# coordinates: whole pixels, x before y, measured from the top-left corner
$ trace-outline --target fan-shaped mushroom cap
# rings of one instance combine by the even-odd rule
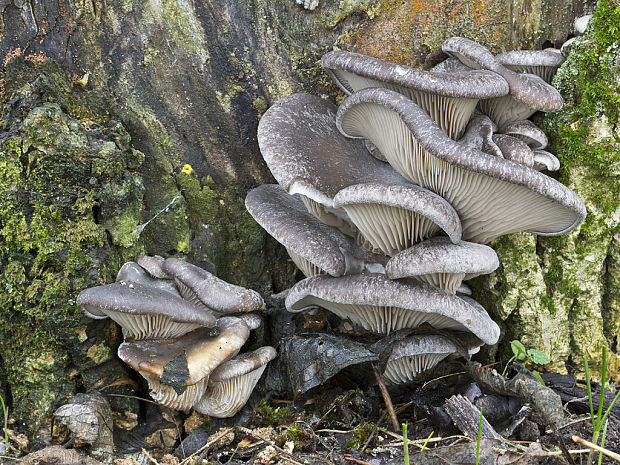
[[[140,266],[146,270],[150,275],[156,278],[172,280],[172,276],[168,275],[163,269],[164,258],[158,255],[153,256],[144,256],[138,257],[137,262]]]
[[[528,145],[518,138],[502,134],[494,134],[492,138],[494,142],[500,149],[504,158],[531,168],[534,163],[534,156],[532,151]]]
[[[308,276],[325,273],[336,276],[361,272],[369,266],[383,268],[385,258],[366,251],[356,244],[354,240],[333,227],[327,226],[308,212],[300,200],[288,194],[279,185],[263,185],[249,192],[246,198],[246,208],[256,221],[272,236],[285,247],[296,265]]]
[[[278,352],[272,347],[266,346],[249,353],[245,353],[223,363],[214,370],[210,378],[206,392],[199,402],[194,405],[194,409],[200,413],[219,418],[225,418],[232,417],[245,405],[258,381],[269,362],[274,359]]]
[[[524,166],[485,153],[452,140],[414,103],[400,94],[384,89],[364,89],[348,97],[339,108],[336,122],[342,133],[348,136],[370,139],[388,159],[392,166],[414,183],[435,192],[448,201],[459,214],[463,230],[463,240],[485,244],[494,238],[511,232],[528,231],[543,235],[558,235],[571,231],[583,221],[586,213],[584,204],[575,193],[555,180]]]
[[[489,154],[503,158],[503,155],[500,149],[495,143],[492,138],[493,134],[496,129],[496,126],[488,116],[481,114],[473,116],[468,124],[465,133],[458,143],[477,149]]]
[[[548,48],[543,50],[520,50],[501,53],[495,56],[496,60],[505,67],[517,73],[525,73],[537,75],[550,84],[557,70],[564,62],[564,58],[559,49]]]
[[[431,72],[440,72],[449,73],[457,71],[463,72],[464,71],[471,71],[472,69],[463,63],[458,59],[451,56],[431,68]]]
[[[471,296],[472,294],[472,289],[466,284],[462,282],[456,291],[456,294],[462,297],[463,296]]]
[[[521,120],[509,124],[501,128],[499,132],[503,134],[518,138],[524,142],[533,150],[540,149],[544,149],[548,143],[548,139],[545,133],[530,120]]]
[[[441,335],[429,334],[413,335],[393,345],[392,352],[388,360],[383,374],[386,379],[394,384],[404,383],[413,380],[416,375],[432,368],[445,358],[454,353],[458,353],[458,349],[454,343],[448,338]]]
[[[118,323],[123,329],[123,333],[127,339],[163,338],[171,338],[180,336],[199,327],[213,327],[216,321],[212,314],[196,307],[183,299],[161,290],[136,283],[116,283],[107,285],[90,288],[83,291],[78,295],[77,302],[78,308],[91,318],[100,319],[109,317]]]
[[[412,277],[453,293],[458,290],[463,280],[471,279],[481,274],[490,274],[500,265],[497,255],[493,249],[487,246],[464,241],[454,244],[445,237],[434,237],[401,252],[391,258],[386,267],[386,274],[388,278],[393,279]]]
[[[138,263],[130,261],[125,263],[117,273],[116,282],[136,283],[156,288],[170,293],[178,297],[181,297],[173,281],[169,279],[158,279],[153,277],[142,267]]]
[[[304,279],[291,288],[285,302],[288,311],[299,312],[314,306],[320,306],[334,313],[343,319],[347,318],[366,329],[377,333],[388,334],[392,331],[405,328],[414,328],[426,322],[439,329],[451,329],[472,332],[485,343],[494,344],[499,336],[499,328],[490,318],[481,306],[474,306],[456,296],[423,283],[411,280],[403,281],[390,280],[383,274],[369,274],[345,276],[337,278],[318,276]]]
[[[559,170],[560,166],[560,162],[558,158],[554,155],[547,151],[543,150],[533,150],[534,164],[533,168],[540,171],[541,170],[555,171]]]
[[[257,314],[253,313],[245,313],[243,314],[239,314],[237,317],[245,323],[248,327],[250,331],[257,329],[262,325],[263,320],[261,316]]]
[[[343,208],[356,226],[370,243],[387,255],[392,255],[443,230],[453,242],[459,242],[461,235],[461,225],[458,215],[451,205],[438,195],[428,190],[412,184],[407,186],[372,183],[365,183],[350,186],[340,191],[334,198],[334,206]]]
[[[484,99],[506,95],[508,88],[505,81],[497,74],[471,70],[446,73],[425,71],[383,61],[369,56],[343,51],[331,51],[322,57],[321,64],[339,86],[348,94],[369,87],[384,87],[401,93],[414,101],[429,114],[434,121],[451,137],[456,139],[460,137],[479,99]]]
[[[280,100],[267,111],[260,120],[258,130],[258,141],[264,159],[277,182],[290,194],[300,194],[302,200],[311,213],[327,224],[337,227],[347,234],[355,237],[355,229],[344,211],[333,206],[333,197],[341,190],[349,185],[370,182],[405,183],[405,180],[388,165],[372,157],[364,147],[362,142],[348,139],[339,133],[335,125],[336,106],[325,100],[308,94],[294,94]]]
[[[180,259],[172,258],[167,258],[162,267],[164,271],[174,278],[182,296],[196,305],[214,311],[217,315],[255,311],[265,306],[262,297],[255,291],[231,284],[215,276],[203,269]]]
[[[490,52],[487,48],[471,40],[459,37],[453,37],[446,40],[441,47],[443,51],[457,58],[469,67],[476,69],[486,69],[501,75],[506,81],[510,89],[509,95],[488,99],[483,99],[479,102],[479,106],[484,113],[490,116],[493,121],[500,127],[512,121],[526,119],[536,111],[556,111],[562,108],[563,100],[559,92],[536,75],[516,73],[501,64]]]
[[[173,409],[188,411],[204,394],[209,376],[215,368],[228,359],[236,355],[249,336],[249,330],[246,324],[240,319],[232,317],[219,318],[215,336],[211,330],[199,329],[179,338],[168,340],[147,340],[132,342],[125,342],[120,345],[118,351],[119,358],[141,374],[148,382],[151,395],[155,401]]]

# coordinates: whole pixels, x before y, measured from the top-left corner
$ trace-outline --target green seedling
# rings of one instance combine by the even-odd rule
[[[403,423],[402,426],[403,443],[404,453],[404,465],[410,465],[409,456],[408,442],[407,431],[407,423]]]
[[[425,441],[420,451],[420,452],[424,451],[428,444],[434,433],[433,431],[432,431]]]
[[[542,351],[532,348],[528,349],[518,340],[514,340],[510,342],[513,355],[507,363],[502,373],[502,377],[506,375],[508,367],[513,360],[518,360],[525,364],[529,364],[544,365],[550,362],[549,357]],[[533,369],[532,374],[538,378],[542,385],[545,385],[539,373]]]
[[[477,440],[476,461],[476,465],[479,465],[480,449],[481,435],[482,425],[483,413],[482,408],[481,406],[480,411],[479,427],[478,430]]]
[[[9,445],[8,440],[8,409],[7,409],[2,396],[0,396],[0,403],[2,410],[4,422],[4,442],[8,450]]]
[[[602,355],[601,380],[601,390],[598,409],[595,415],[593,407],[591,381],[587,359],[587,358],[584,354],[584,364],[590,412],[593,430],[592,442],[597,444],[601,430],[606,423],[609,415],[612,409],[620,397],[620,389],[605,412],[603,414],[603,405],[606,387],[606,346],[603,346]],[[586,464],[591,465],[593,457],[593,450],[591,450]],[[604,437],[606,430],[602,432]],[[601,457],[599,457],[599,464],[601,460]]]

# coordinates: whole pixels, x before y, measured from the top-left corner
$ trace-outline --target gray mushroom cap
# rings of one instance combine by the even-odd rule
[[[348,273],[360,273],[366,265],[383,264],[387,261],[384,257],[365,251],[351,238],[334,228],[326,225],[310,214],[299,199],[288,194],[279,185],[264,185],[250,191],[246,197],[246,208],[253,217],[269,234],[286,247],[292,258],[307,276],[322,273],[338,276]]]
[[[110,317],[122,326],[126,336],[137,339],[161,337],[166,338],[179,336],[199,327],[215,327],[216,321],[212,314],[196,307],[183,299],[161,290],[136,283],[114,283],[84,290],[79,294],[76,302],[79,309],[91,318],[100,319]]]
[[[481,99],[478,105],[480,109],[492,119],[500,127],[512,121],[526,119],[537,111],[556,111],[562,108],[563,100],[559,92],[537,75],[517,73],[502,65],[485,47],[471,40],[459,37],[453,37],[446,40],[442,46],[443,51],[457,58],[470,67],[477,69],[486,69],[501,75],[506,81],[510,89],[509,95],[488,99]]]
[[[330,75],[342,90],[349,94],[366,87],[383,87],[389,85],[418,90],[431,94],[462,98],[488,98],[501,96],[506,94],[508,90],[505,81],[493,73],[476,71],[469,69],[461,72],[443,73],[436,73],[408,67],[404,65],[387,62],[370,56],[344,51],[332,51],[325,54],[321,59],[321,65]],[[366,85],[362,86],[357,82],[352,82],[357,77],[362,77],[367,79]]]
[[[285,301],[287,311],[300,312],[319,305],[342,318],[347,318],[368,330],[384,334],[399,329],[416,327],[426,322],[438,329],[451,329],[471,332],[487,344],[494,344],[499,339],[499,329],[480,305],[476,306],[454,295],[425,284],[411,280],[403,281],[390,280],[383,274],[370,274],[353,275],[336,278],[325,276],[315,276],[301,281],[292,287]]]
[[[144,256],[138,257],[137,262],[140,266],[146,270],[150,275],[156,278],[163,279],[174,279],[163,270],[164,258],[158,255],[154,256]]]
[[[336,123],[344,135],[370,139],[399,171],[414,183],[435,192],[447,200],[458,213],[462,224],[464,240],[485,243],[500,235],[524,230],[543,235],[555,235],[567,233],[579,225],[585,217],[586,212],[584,204],[574,192],[555,180],[522,165],[490,155],[452,140],[414,103],[400,94],[384,89],[364,89],[348,97],[339,108]],[[410,143],[397,143],[407,131],[410,135]]]
[[[494,134],[492,138],[494,142],[500,149],[504,158],[531,168],[534,164],[534,156],[530,147],[524,142],[518,138],[502,134]]]
[[[530,120],[520,120],[508,124],[500,129],[499,132],[503,134],[518,138],[524,142],[533,150],[540,149],[544,149],[548,143],[548,139],[545,133]]]
[[[167,258],[162,267],[165,272],[174,278],[180,291],[184,298],[189,300],[196,305],[201,305],[220,314],[238,313],[254,311],[265,307],[262,297],[255,291],[231,284],[192,264],[176,258]]]
[[[414,101],[424,109],[450,137],[459,138],[475,107],[478,99],[485,99],[502,96],[508,94],[508,85],[498,74],[477,70],[455,71],[448,73],[419,70],[402,65],[386,62],[369,56],[343,51],[331,51],[322,57],[321,64],[340,87],[348,94],[369,87],[384,87],[401,93]]]
[[[495,72],[504,78],[508,84],[512,96],[526,105],[537,110],[548,111],[556,111],[562,108],[563,100],[558,91],[537,76],[533,79],[526,77],[532,75],[515,73],[504,66],[491,54],[487,48],[471,40],[460,37],[453,37],[446,40],[441,47],[443,51],[457,58],[470,67],[476,69],[485,69]]]
[[[518,73],[536,74],[548,83],[550,83],[557,70],[564,62],[564,58],[559,49],[548,48],[543,50],[518,50],[501,53],[495,56],[495,59],[501,64],[507,68]]]
[[[458,143],[477,149],[489,154],[503,158],[502,150],[497,146],[493,140],[493,134],[496,129],[496,125],[488,116],[481,114],[476,114],[469,122],[462,138],[458,140]]]
[[[428,334],[420,334],[411,336],[394,344],[391,354],[387,362],[385,370],[383,374],[386,379],[394,384],[404,383],[413,380],[417,374],[430,369],[437,365],[443,359],[454,353],[458,353],[458,349],[454,343],[448,338],[442,335]]]
[[[116,282],[136,283],[156,288],[170,293],[176,296],[181,297],[174,283],[171,279],[161,279],[155,278],[150,274],[141,266],[138,263],[130,261],[125,263],[117,273]]]
[[[394,185],[375,183],[365,183],[350,186],[340,191],[334,198],[334,206],[344,208],[350,218],[370,243],[387,255],[392,255],[437,233],[441,228],[454,243],[461,239],[461,225],[458,215],[449,203],[435,193],[415,185]]]
[[[254,351],[241,354],[221,364],[215,369],[210,377],[209,383],[219,383],[235,377],[242,376],[265,365],[275,358],[277,354],[276,350],[270,346],[265,346],[259,348]]]
[[[533,151],[534,160],[534,164],[533,168],[537,170],[542,170],[555,171],[559,170],[560,166],[560,162],[558,158],[554,155],[547,151],[538,149]]]
[[[333,198],[340,190],[353,184],[377,181],[397,184],[407,182],[388,165],[374,158],[364,147],[362,142],[348,139],[338,132],[335,123],[336,107],[326,100],[307,94],[294,94],[278,101],[261,118],[258,128],[258,140],[262,155],[275,179],[290,194],[300,194],[302,200],[310,212],[326,224],[337,227],[348,235],[355,236],[357,232],[344,211],[333,206]]]
[[[396,279],[434,273],[465,273],[465,279],[470,279],[479,275],[492,273],[499,265],[499,260],[494,250],[490,247],[484,245],[464,241],[457,243],[453,243],[445,237],[434,237],[403,251],[392,257],[386,266],[386,275],[391,279]]]
[[[439,72],[450,73],[456,71],[471,71],[472,69],[463,63],[458,59],[454,57],[449,57],[435,66],[430,70],[434,72]]]
[[[276,356],[276,351],[271,347],[262,347],[253,352],[240,355],[220,365],[212,374],[207,388],[202,398],[194,405],[194,409],[201,413],[218,418],[225,418],[233,416],[245,405],[264,370],[267,363]]]
[[[183,382],[187,386],[195,384],[211,374],[214,369],[230,357],[234,357],[249,337],[250,331],[246,324],[239,318],[231,317],[224,317],[219,319],[215,331],[202,328],[175,339],[156,339],[122,343],[119,347],[118,354],[121,359],[135,370],[153,375],[161,380],[165,380],[168,365],[182,356],[181,365],[185,364]]]

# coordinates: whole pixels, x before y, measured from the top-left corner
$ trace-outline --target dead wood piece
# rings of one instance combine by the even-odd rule
[[[533,443],[523,452],[512,450],[500,449],[504,442],[494,439],[483,438],[480,442],[479,464],[488,465],[528,465],[537,463],[548,455],[539,444]],[[458,444],[434,448],[428,448],[411,456],[411,463],[429,465],[468,464],[472,464],[476,463],[477,444],[475,441],[463,444]]]
[[[533,409],[540,414],[547,425],[556,428],[562,423],[563,418],[562,402],[560,396],[551,389],[541,384],[539,380],[530,375],[520,373],[510,380],[506,380],[494,370],[482,366],[476,362],[468,362],[466,366],[468,373],[486,389],[498,394],[508,396],[519,396],[524,402],[532,404]]]
[[[496,439],[502,443],[497,447],[506,448],[503,443],[503,439],[482,415],[482,424],[480,427],[480,418],[481,414],[480,410],[476,407],[465,397],[459,394],[453,396],[446,400],[444,405],[444,409],[452,419],[456,427],[460,430],[467,436],[472,439],[476,439],[480,430],[481,437]]]

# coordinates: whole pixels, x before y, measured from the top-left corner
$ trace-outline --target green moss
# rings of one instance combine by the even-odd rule
[[[76,388],[74,376],[88,370],[110,359],[111,353],[101,335],[93,337],[88,347],[83,347],[85,318],[75,307],[75,298],[82,289],[112,280],[121,263],[144,250],[140,238],[132,236],[131,231],[139,224],[142,193],[140,178],[134,170],[140,166],[143,155],[129,147],[129,136],[120,124],[103,116],[110,112],[96,106],[98,98],[93,96],[94,107],[83,97],[83,90],[73,99],[66,75],[50,64],[44,64],[36,77],[23,73],[41,85],[36,91],[48,95],[43,101],[53,100],[61,103],[42,103],[28,109],[21,102],[38,102],[28,96],[35,90],[33,84],[12,82],[16,89],[5,113],[4,125],[11,137],[0,137],[0,281],[0,356],[4,362],[13,402],[12,412],[34,429],[44,423],[58,403],[66,400]]]
[[[350,439],[347,442],[347,447],[349,448],[356,449],[361,451],[364,445],[365,445],[376,426],[374,423],[367,422],[355,428]]]
[[[289,407],[278,407],[274,408],[264,401],[261,401],[256,408],[256,412],[260,419],[263,425],[275,427],[285,424],[290,420],[291,413]]]

